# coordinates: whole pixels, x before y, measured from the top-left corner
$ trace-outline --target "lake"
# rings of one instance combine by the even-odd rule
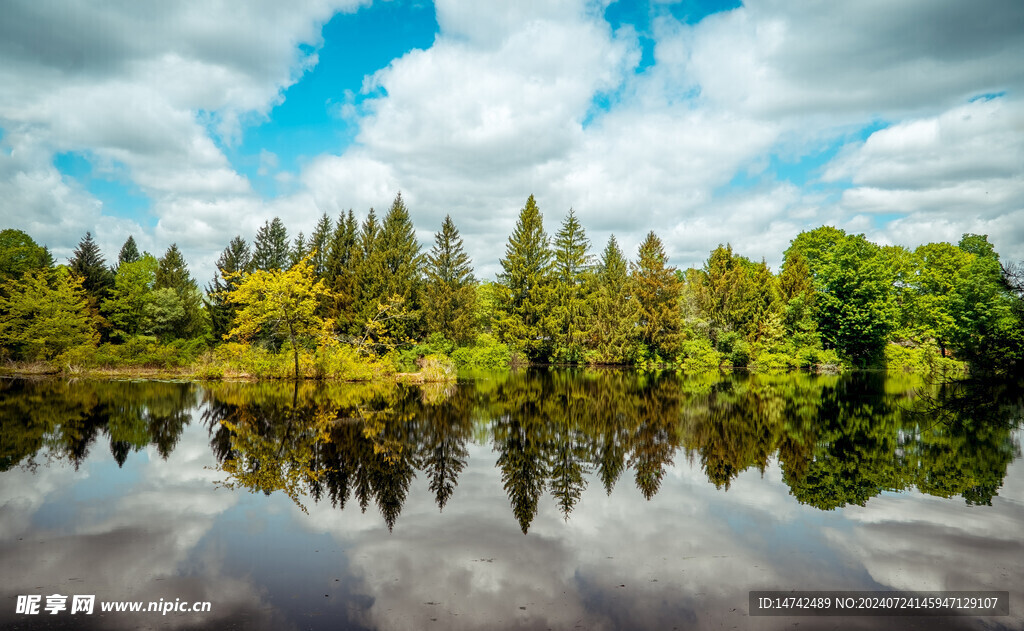
[[[862,371],[838,376],[737,374],[690,376],[606,370],[540,369],[467,376],[450,385],[134,382],[130,381],[0,380],[0,625],[6,628],[471,629],[1024,629],[1024,468],[1020,460],[1021,384],[978,381],[935,385],[914,377]],[[750,617],[747,597],[752,590],[1008,590],[1009,617]],[[101,604],[122,602],[156,603],[158,611],[101,611]],[[94,596],[92,614],[73,596]]]

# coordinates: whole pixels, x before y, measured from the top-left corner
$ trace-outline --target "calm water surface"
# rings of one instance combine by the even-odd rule
[[[0,380],[0,626],[5,628],[526,629],[832,629],[865,628],[1024,629],[1024,468],[1020,461],[1021,389],[1013,384],[979,383],[940,386],[884,374],[684,377],[623,372],[562,370],[478,375],[451,386],[133,383]],[[753,590],[1009,590],[1009,618],[772,618],[748,616],[748,591]],[[99,601],[210,601],[209,613],[68,613],[18,615],[18,595],[95,595]]]

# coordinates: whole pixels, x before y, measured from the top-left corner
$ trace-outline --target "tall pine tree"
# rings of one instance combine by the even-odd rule
[[[317,279],[325,278],[326,273],[326,268],[329,255],[332,232],[332,222],[326,213],[323,213],[315,228],[308,242],[308,250],[313,253],[310,262],[314,274]]]
[[[543,228],[543,219],[532,194],[522,209],[514,231],[506,247],[506,256],[500,260],[503,272],[499,274],[496,289],[496,313],[493,326],[500,339],[514,348],[524,351],[530,360],[545,360],[549,357],[551,348],[551,327],[550,316],[554,290],[551,275],[551,256],[548,237]]]
[[[221,339],[231,328],[238,306],[228,301],[228,295],[240,285],[251,266],[251,255],[248,243],[240,236],[235,236],[216,261],[217,271],[207,288],[208,299],[206,303],[215,339]]]
[[[595,362],[600,363],[622,363],[632,356],[634,325],[637,316],[634,301],[630,300],[629,288],[629,265],[624,256],[614,235],[611,235],[596,270],[596,288],[592,298],[593,309],[589,332],[589,346],[596,351]]]
[[[358,265],[361,258],[358,241],[359,235],[358,225],[351,209],[346,214],[342,212],[330,237],[323,278],[329,291],[329,298],[324,306],[325,317],[333,319],[337,331],[358,335],[356,328],[358,320],[357,309],[359,273]]]
[[[556,356],[559,361],[578,362],[582,359],[583,348],[589,316],[590,294],[592,288],[590,243],[574,212],[571,208],[555,238],[554,251],[555,302],[552,316],[556,328]]]
[[[629,283],[631,296],[634,301],[637,312],[637,326],[638,340],[645,345],[650,352],[655,353],[667,360],[672,359],[679,350],[682,339],[681,330],[681,282],[677,277],[675,268],[668,266],[668,259],[661,241],[652,230],[647,236],[639,249],[637,262],[632,265]]]
[[[272,221],[267,222],[258,231],[254,243],[252,259],[253,270],[260,270],[267,271],[287,268],[289,264],[289,244],[286,230],[282,222],[278,217],[274,217]]]
[[[388,327],[392,339],[417,339],[423,332],[421,305],[423,258],[408,211],[399,192],[382,223],[380,237],[375,249],[379,252],[382,273],[375,287],[375,293],[384,300],[401,299],[403,317],[394,319]]]
[[[300,231],[295,239],[290,252],[288,265],[289,267],[293,266],[303,259],[310,252],[304,234]]]
[[[366,324],[378,315],[379,305],[387,302],[387,298],[381,295],[382,289],[382,276],[384,271],[382,250],[379,243],[381,228],[376,216],[375,210],[371,208],[366,218],[361,225],[356,244],[357,258],[356,268],[355,316],[352,325],[352,333],[358,335],[364,333]]]
[[[133,236],[129,234],[129,236],[123,245],[119,253],[118,260],[118,266],[125,263],[131,263],[139,261],[141,259],[141,255]]]
[[[451,217],[447,215],[442,225],[441,231],[435,234],[435,243],[427,257],[424,309],[428,331],[440,333],[450,340],[462,343],[470,342],[475,336],[475,319],[476,299],[475,284],[470,259],[463,248],[463,241]]]
[[[150,310],[151,327],[154,333],[164,338],[192,338],[203,334],[205,328],[204,313],[201,307],[201,297],[196,283],[191,276],[184,258],[176,244],[172,244],[160,259],[156,274],[154,288],[154,302],[146,308]]]
[[[92,236],[88,231],[79,243],[69,262],[69,267],[73,274],[80,278],[84,289],[89,299],[90,307],[93,313],[98,313],[99,306],[106,297],[113,286],[114,274],[107,266],[99,248]]]

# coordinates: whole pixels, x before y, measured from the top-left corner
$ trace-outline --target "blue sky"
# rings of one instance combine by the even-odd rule
[[[973,232],[989,234],[1005,258],[1024,259],[1024,109],[1019,98],[1024,77],[1024,4],[998,0],[983,14],[959,2],[839,3],[561,0],[548,2],[310,0],[288,7],[242,3],[100,7],[73,3],[59,9],[19,0],[7,6],[0,40],[0,222],[26,231],[63,258],[89,230],[112,259],[129,233],[155,254],[177,242],[201,283],[210,278],[217,255],[236,233],[249,240],[264,221],[280,215],[292,235],[310,231],[320,214],[386,208],[401,190],[426,248],[445,214],[453,215],[482,278],[494,276],[504,243],[528,194],[536,195],[551,234],[570,208],[576,209],[597,253],[612,232],[631,253],[649,229],[659,233],[676,265],[699,265],[719,242],[774,265],[798,231],[827,223],[907,247]]]

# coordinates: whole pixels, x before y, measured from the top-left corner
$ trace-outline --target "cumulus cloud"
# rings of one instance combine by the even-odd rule
[[[982,9],[955,1],[865,2],[808,6],[773,0],[755,0],[688,25],[661,11],[645,31],[654,39],[653,64],[638,72],[642,52],[636,29],[627,25],[615,30],[602,18],[607,3],[576,0],[486,3],[440,0],[435,3],[438,32],[431,46],[402,55],[363,79],[362,86],[338,85],[346,123],[358,130],[353,143],[333,154],[313,156],[295,173],[277,173],[272,154],[261,155],[257,175],[287,183],[279,198],[263,198],[229,161],[225,148],[237,142],[254,122],[266,121],[286,90],[316,63],[321,26],[335,11],[358,9],[359,0],[311,0],[296,7],[273,4],[86,7],[74,3],[58,13],[25,1],[11,4],[0,29],[0,143],[8,152],[0,186],[23,205],[0,208],[4,222],[27,229],[59,252],[68,251],[87,228],[99,233],[106,252],[114,252],[129,231],[158,251],[178,241],[201,280],[213,272],[213,260],[235,233],[250,239],[262,221],[280,214],[292,234],[311,230],[320,212],[382,210],[401,190],[426,247],[446,214],[453,215],[482,279],[498,273],[502,247],[528,194],[536,195],[551,234],[571,206],[587,228],[597,251],[613,232],[631,255],[648,229],[658,232],[675,264],[699,264],[719,242],[730,242],[743,254],[775,264],[796,232],[828,222],[886,241],[913,246],[927,239],[957,239],[962,232],[989,232],[1006,258],[1024,258],[1020,177],[1024,75],[1023,6],[1012,0],[996,0]],[[124,220],[51,166],[54,152],[85,152],[99,174],[119,173],[150,198],[150,217]],[[834,161],[795,180],[775,171],[778,161],[793,163],[840,147]]]
[[[989,234],[998,251],[1011,258],[1024,258],[1024,223],[1020,222],[1024,214],[1024,179],[1019,166],[1024,163],[1024,106],[1017,100],[994,98],[978,100],[946,111],[936,116],[905,121],[874,133],[861,144],[851,146],[825,170],[825,181],[848,180],[852,185],[843,192],[839,207],[851,213],[897,213],[905,216],[875,232],[882,238],[917,242],[924,238],[956,241],[964,231]]]
[[[161,253],[171,241],[179,242],[190,260],[207,259],[216,251],[203,238],[204,211],[212,206],[233,210],[235,222],[262,205],[246,180],[233,169],[220,146],[238,141],[244,124],[263,119],[289,86],[318,60],[310,48],[321,44],[320,26],[338,10],[355,10],[361,0],[314,0],[286,6],[272,2],[209,5],[205,3],[142,6],[127,1],[99,6],[76,2],[53,5],[24,2],[7,3],[0,33],[0,140],[10,157],[1,187],[12,190],[0,210],[3,223],[29,231],[59,254],[70,251],[87,229],[93,231],[110,257],[132,231],[143,244],[159,235],[154,251]],[[85,152],[99,174],[121,171],[150,198],[153,221],[130,222],[113,220],[116,209],[103,209],[101,203],[51,167],[55,152]],[[225,244],[232,232],[221,230],[215,240]],[[193,216],[200,229],[194,231],[186,225]]]

